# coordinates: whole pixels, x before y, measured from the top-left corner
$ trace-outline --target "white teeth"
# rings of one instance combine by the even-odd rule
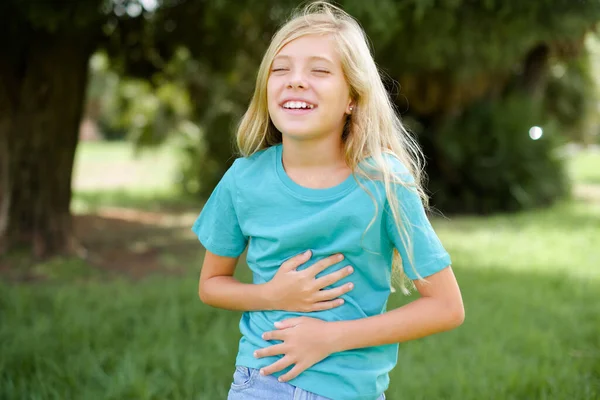
[[[284,103],[283,107],[285,108],[292,109],[313,109],[315,105],[304,103],[306,102],[294,101],[289,101],[285,103]]]

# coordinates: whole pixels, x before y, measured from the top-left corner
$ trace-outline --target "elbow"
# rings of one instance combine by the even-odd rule
[[[451,306],[448,313],[449,317],[449,321],[450,329],[456,328],[463,324],[465,319],[465,313],[464,306],[461,301],[459,303]]]
[[[211,305],[210,303],[211,301],[210,297],[209,292],[206,288],[206,284],[202,282],[201,281],[198,288],[198,292],[199,298],[201,302],[207,305]]]
[[[200,288],[198,292],[200,301],[205,304],[207,303],[207,298],[205,292],[201,289]]]
[[[204,291],[200,290],[199,293],[199,297],[201,302],[206,305],[208,306],[212,306],[214,307],[213,299]]]

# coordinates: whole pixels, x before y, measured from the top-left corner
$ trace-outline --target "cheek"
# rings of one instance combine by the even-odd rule
[[[267,101],[270,103],[272,101],[274,93],[272,83],[269,81],[268,81],[266,90],[267,96]]]
[[[270,112],[273,111],[273,107],[277,106],[277,95],[274,86],[270,83],[268,83],[266,92],[267,94],[267,104]]]
[[[327,103],[333,107],[342,109],[344,112],[349,99],[349,90],[345,82],[332,82],[332,84],[328,87],[322,92],[326,99]]]

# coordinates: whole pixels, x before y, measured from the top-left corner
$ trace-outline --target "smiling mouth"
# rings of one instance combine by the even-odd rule
[[[281,107],[287,110],[312,110],[317,107],[316,106],[316,105],[309,103],[301,101],[286,101]]]

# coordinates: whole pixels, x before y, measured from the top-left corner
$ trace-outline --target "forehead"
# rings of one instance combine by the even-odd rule
[[[286,44],[276,55],[274,60],[290,60],[294,61],[321,60],[335,64],[340,64],[339,52],[337,50],[336,43],[332,36],[328,35],[308,35],[302,36]]]

